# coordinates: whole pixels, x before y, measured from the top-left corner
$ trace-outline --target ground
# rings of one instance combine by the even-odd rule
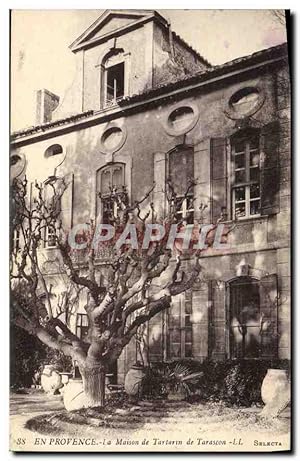
[[[185,451],[189,450],[200,451],[266,450],[270,451],[287,449],[289,442],[289,412],[287,411],[279,418],[272,420],[265,420],[258,416],[259,408],[229,408],[220,403],[205,403],[190,404],[186,402],[144,401],[135,404],[127,402],[121,406],[116,405],[108,411],[90,410],[68,413],[64,410],[60,396],[47,396],[40,392],[31,392],[27,394],[13,394],[11,398],[11,448],[15,450],[74,451],[74,450],[113,451]]]

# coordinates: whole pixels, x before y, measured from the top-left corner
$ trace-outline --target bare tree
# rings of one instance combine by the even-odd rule
[[[281,10],[275,9],[273,10],[271,10],[271,14],[274,20],[282,26],[286,26],[286,19],[285,10]]]
[[[17,251],[12,248],[12,292],[13,318],[18,325],[37,337],[48,346],[60,351],[77,361],[83,380],[84,389],[89,406],[103,406],[105,401],[105,375],[109,366],[119,357],[123,349],[139,331],[141,327],[153,317],[171,306],[172,297],[191,288],[200,273],[199,252],[193,255],[194,261],[188,275],[181,270],[181,258],[178,254],[172,267],[171,261],[173,257],[171,250],[167,250],[165,238],[151,244],[149,249],[133,249],[125,245],[108,261],[107,267],[100,271],[96,264],[96,251],[92,244],[95,231],[94,223],[90,223],[90,233],[84,237],[87,241],[87,248],[84,254],[84,264],[78,265],[75,252],[69,245],[67,236],[62,227],[60,219],[61,211],[61,198],[68,185],[65,180],[54,176],[42,185],[35,183],[36,196],[32,203],[28,203],[27,190],[27,180],[14,179],[12,187],[13,212],[12,217],[12,231],[21,233],[22,243]],[[70,284],[77,289],[84,289],[87,293],[87,302],[85,308],[89,323],[87,341],[83,341],[72,332],[66,323],[61,320],[60,315],[68,306],[70,295],[66,292],[59,301],[59,308],[53,306],[51,292],[46,277],[41,269],[39,250],[43,242],[46,229],[55,236],[57,248]],[[139,201],[130,204],[126,188],[119,192],[111,188],[111,198],[115,212],[111,214],[110,222],[122,229],[129,223],[136,223],[140,236],[145,230],[147,219],[157,223],[153,202],[149,204],[148,211],[143,211],[146,202],[150,200],[152,189]],[[173,223],[180,203],[185,197],[176,200],[176,195],[173,189],[169,186],[169,212],[163,223],[167,226]],[[26,303],[23,295],[21,303],[16,286],[21,283],[26,293]],[[153,288],[159,286],[159,290]]]

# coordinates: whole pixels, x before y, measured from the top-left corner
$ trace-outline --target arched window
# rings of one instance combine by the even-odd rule
[[[125,93],[125,63],[124,54],[123,50],[119,50],[105,58],[102,68],[103,70],[103,80],[102,78],[103,85],[104,107],[108,107],[117,104],[118,101],[124,97]]]
[[[186,224],[193,224],[194,220],[194,192],[193,188],[194,172],[194,153],[193,149],[187,146],[179,146],[169,153],[168,160],[168,172],[169,192],[174,193],[174,197],[172,200],[176,215],[177,221]]]
[[[122,163],[113,163],[97,171],[97,217],[100,215],[102,223],[108,224],[112,223],[118,212],[116,201],[112,197],[112,193],[116,194],[116,195],[124,193],[125,179],[125,165]]]

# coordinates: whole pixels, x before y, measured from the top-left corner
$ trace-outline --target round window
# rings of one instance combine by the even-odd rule
[[[114,152],[121,148],[125,141],[125,133],[118,127],[114,126],[112,127],[107,129],[103,134],[101,138],[101,145],[104,152],[109,153]]]
[[[258,107],[261,101],[261,97],[260,93],[258,89],[253,87],[247,87],[249,88],[244,88],[240,90],[233,94],[233,95],[230,99],[229,104],[230,108],[238,115],[242,116],[249,115],[255,111]]]
[[[17,165],[16,164],[21,161],[21,157],[20,156],[15,154],[16,155],[12,155],[10,158],[10,160],[11,166]]]
[[[22,174],[25,169],[26,163],[26,159],[23,153],[19,152],[20,153],[13,153],[10,157],[10,173],[11,179],[15,178]]]
[[[190,107],[180,107],[172,112],[169,117],[169,125],[176,130],[180,131],[187,128],[193,120],[194,118],[194,112],[192,108]]]
[[[165,124],[165,128],[168,133],[174,136],[176,136],[187,133],[189,131],[194,127],[198,119],[198,110],[195,104],[190,104],[185,106],[179,106],[174,108],[170,111]]]

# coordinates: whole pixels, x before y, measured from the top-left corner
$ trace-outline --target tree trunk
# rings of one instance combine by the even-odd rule
[[[86,367],[80,370],[82,376],[83,382],[83,386],[86,399],[86,406],[91,407],[100,407],[104,406],[105,402],[105,386],[106,370],[103,365],[95,365],[92,367]]]

